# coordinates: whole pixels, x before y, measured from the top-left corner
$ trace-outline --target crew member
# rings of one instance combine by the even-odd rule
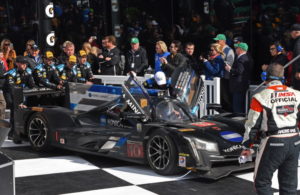
[[[143,84],[146,88],[163,89],[167,89],[170,85],[170,79],[168,80],[167,81],[166,76],[164,72],[160,71],[159,71],[155,73],[154,77],[151,78],[146,80]]]
[[[91,66],[89,62],[87,62],[87,55],[86,51],[82,50],[79,51],[78,59],[78,63],[76,67],[77,79],[78,82],[80,83],[93,84],[92,81],[94,79],[93,74],[91,70]]]
[[[34,86],[34,81],[31,73],[31,69],[27,68],[27,60],[22,56],[18,56],[16,59],[16,67],[5,73],[5,81],[3,89],[5,98],[7,104],[10,109],[10,116],[11,130],[9,134],[9,138],[13,137],[13,141],[18,144],[18,143],[22,143],[18,132],[14,132],[14,112],[17,102],[12,101],[14,100],[13,96],[15,95],[14,90],[15,87],[28,88],[33,88]],[[20,108],[26,108],[26,107],[23,102],[18,103]]]
[[[282,83],[284,72],[283,66],[279,64],[270,64],[267,69],[267,81],[266,79],[267,88],[253,96],[251,103],[248,119],[245,124],[245,132],[243,142],[245,148],[240,155],[247,156],[251,154],[250,148],[256,138],[260,134],[262,138],[258,153],[256,157],[254,176],[255,187],[258,194],[270,195],[273,194],[271,186],[273,173],[278,169],[279,192],[282,195],[296,195],[297,193],[298,162],[300,142],[299,133],[297,127],[297,122],[300,118],[300,92],[284,85]]]
[[[62,83],[73,82],[77,82],[77,77],[76,66],[77,60],[76,56],[72,55],[68,58],[66,64],[61,64],[56,67],[58,71],[59,78],[64,82]]]
[[[37,85],[41,87],[47,87],[53,89],[62,89],[62,83],[59,77],[58,76],[56,69],[54,65],[54,57],[52,52],[51,51],[47,51],[45,54],[44,59],[44,63],[37,66],[35,68],[33,72],[33,75]]]

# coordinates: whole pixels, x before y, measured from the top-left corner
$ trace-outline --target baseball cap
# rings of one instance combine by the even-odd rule
[[[247,43],[242,42],[240,43],[234,44],[234,47],[238,47],[245,51],[248,51],[248,47]]]
[[[39,47],[35,44],[31,46],[31,49],[35,50],[39,50]]]
[[[290,31],[300,31],[300,24],[293,24],[290,29]]]
[[[52,52],[50,51],[46,51],[45,56],[46,58],[51,59],[49,58],[54,58],[54,56]]]
[[[72,63],[76,63],[77,59],[76,56],[72,55],[70,56],[68,61],[71,63],[72,61]]]
[[[80,57],[87,56],[87,55],[86,51],[82,50],[81,51],[80,49],[79,54]]]
[[[162,85],[166,84],[166,77],[164,72],[160,71],[159,70],[156,74],[155,72],[154,78],[156,82],[158,85]]]
[[[243,37],[242,36],[238,36],[234,38],[233,41],[234,43],[243,42]]]
[[[134,37],[132,38],[131,39],[131,43],[135,44],[139,43],[139,39],[135,37]]]
[[[24,56],[17,56],[16,61],[16,63],[27,64],[28,62]]]
[[[226,36],[223,34],[219,34],[213,39],[217,41],[218,40],[226,40]]]

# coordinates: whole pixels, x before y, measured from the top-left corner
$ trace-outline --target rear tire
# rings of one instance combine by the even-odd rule
[[[50,139],[49,132],[48,123],[46,119],[43,115],[39,113],[34,113],[30,118],[27,124],[27,132],[29,141],[31,145],[35,150],[40,151],[46,151],[51,149],[50,144]]]
[[[150,137],[147,143],[146,148],[146,153],[148,162],[151,168],[157,173],[161,175],[171,175],[176,174],[182,171],[182,168],[177,165],[178,161],[178,152],[177,147],[176,147],[174,142],[170,136],[162,130],[156,130]]]

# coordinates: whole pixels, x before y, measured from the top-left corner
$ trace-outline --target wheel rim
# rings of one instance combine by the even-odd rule
[[[46,142],[47,134],[48,129],[47,128],[45,123],[42,119],[38,118],[33,118],[35,119],[31,120],[29,124],[28,135],[31,142],[35,147],[40,147],[44,146],[45,142]]]
[[[166,168],[169,164],[170,160],[170,148],[165,138],[161,136],[157,135],[156,134],[150,141],[149,139],[148,156],[149,160],[152,165],[155,169],[162,170]]]

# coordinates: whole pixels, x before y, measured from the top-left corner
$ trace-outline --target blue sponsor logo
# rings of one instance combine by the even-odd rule
[[[229,141],[234,142],[242,142],[243,138],[240,134],[235,132],[229,131],[224,131],[220,132],[221,137]]]
[[[122,146],[126,143],[127,139],[126,137],[121,137],[123,138],[120,138],[116,144],[116,146],[122,147],[120,146]]]
[[[105,115],[101,115],[100,118],[100,126],[106,126],[107,122],[107,116]]]

